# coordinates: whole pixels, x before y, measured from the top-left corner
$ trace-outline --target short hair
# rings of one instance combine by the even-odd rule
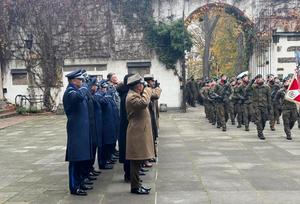
[[[107,75],[107,79],[109,82],[114,74],[115,76],[115,73],[112,73],[112,72]]]

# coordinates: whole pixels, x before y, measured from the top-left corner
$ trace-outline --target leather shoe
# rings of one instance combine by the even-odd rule
[[[139,171],[139,175],[141,176],[145,176],[146,174],[143,172]]]
[[[88,178],[90,181],[97,180],[97,178],[92,176],[88,176]]]
[[[79,187],[83,190],[92,190],[93,188],[93,186],[80,185],[82,186]]]
[[[100,174],[94,172],[90,172],[89,175],[90,176],[99,176]]]
[[[150,191],[151,189],[151,187],[149,187],[141,186],[141,188],[145,189],[143,190]]]
[[[103,172],[96,170],[91,171],[94,173],[101,174]]]
[[[144,195],[151,193],[150,192],[140,187],[140,188],[131,189],[131,193],[135,194]]]
[[[140,171],[143,172],[149,172],[149,169],[141,168]]]
[[[150,159],[149,162],[154,163],[156,162],[156,159],[154,158],[152,159]]]
[[[92,182],[87,179],[87,180],[83,182],[85,185],[93,185],[93,182]]]
[[[106,162],[108,163],[106,164],[115,164],[116,162],[112,160],[110,160]]]
[[[87,192],[81,189],[77,189],[75,192],[71,192],[72,195],[85,196],[87,196]]]
[[[146,161],[144,164],[144,167],[147,168],[151,168],[153,166],[150,162]]]
[[[99,166],[101,170],[102,169],[106,170],[113,169],[113,165],[109,164],[104,164],[106,165],[101,165]]]

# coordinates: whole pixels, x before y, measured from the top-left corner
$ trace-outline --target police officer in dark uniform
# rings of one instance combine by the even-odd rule
[[[101,104],[102,112],[102,126],[103,124],[102,133],[102,147],[100,150],[98,160],[100,169],[112,169],[114,162],[110,159],[112,159],[112,155],[114,152],[116,144],[119,125],[119,113],[111,92],[107,90],[108,86],[107,82],[104,80],[100,82],[100,89],[96,94],[95,96],[97,101]]]
[[[95,77],[91,78],[87,76],[85,80],[89,91],[87,93],[88,110],[89,114],[89,132],[90,138],[92,142],[92,159],[88,162],[86,167],[85,169],[86,173],[86,177],[90,180],[96,180],[96,177],[93,176],[98,176],[100,173],[100,171],[96,171],[93,166],[95,161],[98,142],[99,131],[97,131],[97,126],[102,125],[96,123],[96,109],[98,104],[94,98],[94,94],[96,93],[97,89],[97,80]]]
[[[82,172],[85,163],[92,159],[92,149],[91,142],[89,134],[89,120],[87,100],[86,96],[88,91],[87,87],[82,86],[82,82],[83,78],[81,70],[77,70],[67,75],[69,82],[69,84],[65,92],[63,97],[63,101],[64,109],[68,119],[67,122],[67,140],[66,159],[69,163],[69,185],[70,193],[75,195],[84,196],[88,193],[83,189],[87,189],[84,183],[84,172]]]

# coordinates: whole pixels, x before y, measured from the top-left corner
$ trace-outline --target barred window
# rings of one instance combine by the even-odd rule
[[[13,74],[12,75],[12,84],[15,85],[28,85],[28,82],[27,73],[15,73]]]

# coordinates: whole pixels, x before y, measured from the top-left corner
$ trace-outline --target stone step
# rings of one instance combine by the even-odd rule
[[[18,115],[15,110],[12,111],[11,109],[10,111],[0,112],[0,119],[8,118],[13,117]]]

